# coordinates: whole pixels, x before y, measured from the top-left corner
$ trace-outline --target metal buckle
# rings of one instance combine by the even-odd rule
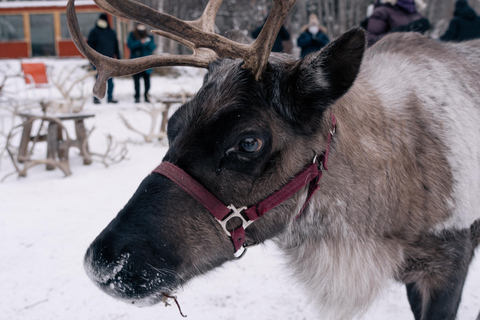
[[[243,229],[244,228],[245,229],[254,221],[248,221],[243,217],[244,216],[240,213],[248,208],[245,206],[242,207],[237,209],[233,204],[232,204],[227,207],[228,208],[233,211],[227,216],[227,217],[222,220],[216,220],[219,222],[223,229],[225,233],[229,236],[231,236],[231,232],[227,229],[227,222],[234,218],[238,218],[241,220]]]
[[[220,224],[225,233],[230,237],[232,236],[230,231],[227,228],[227,224],[231,219],[238,218],[241,220],[243,229],[245,230],[250,224],[254,222],[254,220],[248,221],[244,218],[241,212],[247,209],[246,205],[237,209],[233,204],[232,204],[227,207],[228,208],[233,211],[232,212],[222,220],[215,219],[220,223]],[[242,246],[243,250],[239,250],[234,254],[235,258],[236,259],[240,259],[246,254],[247,250],[247,248],[253,246],[257,245],[256,243],[251,245],[246,245],[245,242]]]

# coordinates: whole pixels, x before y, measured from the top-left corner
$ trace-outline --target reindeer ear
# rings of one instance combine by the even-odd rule
[[[365,47],[365,32],[360,28],[354,28],[344,34],[330,43],[318,53],[309,55],[304,58],[296,68],[295,80],[299,99],[303,101],[303,105],[306,106],[313,104],[322,106],[326,108],[348,91],[354,82],[359,71]]]

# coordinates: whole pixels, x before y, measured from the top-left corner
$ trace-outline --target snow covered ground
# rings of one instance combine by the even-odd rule
[[[97,289],[86,276],[82,264],[83,256],[89,244],[125,204],[140,182],[161,160],[166,150],[166,142],[148,144],[128,144],[128,159],[106,168],[99,162],[84,166],[77,150],[72,148],[70,155],[72,175],[65,178],[60,170],[46,171],[42,165],[29,170],[27,178],[8,177],[0,186],[0,320],[75,320],[182,319],[175,305],[167,308],[161,305],[147,308],[137,308],[117,301]],[[251,249],[242,260],[228,263],[223,267],[193,281],[178,293],[178,300],[187,319],[283,319],[321,319],[284,268],[280,252],[271,242],[263,246]],[[91,151],[102,152],[106,146],[105,134],[111,133],[117,140],[143,141],[141,137],[124,127],[118,114],[124,114],[137,128],[149,128],[150,120],[146,115],[135,110],[132,79],[115,79],[115,96],[121,103],[94,105],[89,99],[84,111],[96,113],[96,117],[85,121],[88,128],[96,127],[89,140]],[[393,283],[389,289],[363,318],[369,320],[413,320],[403,286]],[[480,257],[471,266],[458,316],[458,320],[475,320],[480,308]],[[202,72],[190,69],[178,78],[153,77],[152,93],[156,95],[183,90],[193,92],[201,86]],[[56,67],[86,62],[81,60],[44,60],[47,64]],[[3,157],[0,164],[0,179],[13,170],[8,158]],[[16,61],[0,61],[0,67],[8,63],[15,66]],[[0,128],[8,126],[8,121],[1,119]]]

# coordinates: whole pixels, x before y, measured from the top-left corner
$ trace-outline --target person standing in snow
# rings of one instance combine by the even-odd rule
[[[301,29],[304,31],[300,34],[297,40],[297,44],[301,49],[301,53],[300,57],[303,58],[308,54],[313,52],[318,51],[331,41],[326,34],[326,28],[320,25],[319,19],[316,14],[311,14],[309,17],[309,23]]]
[[[120,57],[119,47],[118,40],[114,31],[110,27],[106,13],[102,13],[97,20],[94,28],[90,31],[87,42],[89,46],[101,54],[111,58],[115,58],[119,59]],[[117,103],[118,101],[113,99],[113,90],[114,86],[112,78],[108,79],[107,98],[108,103]],[[94,103],[99,104],[100,102],[99,98],[94,97]]]
[[[440,37],[440,41],[457,41],[457,42],[480,38],[480,18],[472,8],[468,4],[466,0],[458,0],[455,5],[454,17],[450,22],[449,26],[445,34]]]
[[[132,59],[147,56],[152,54],[156,47],[152,36],[147,34],[147,30],[145,25],[141,24],[137,24],[134,30],[130,34],[128,38],[127,45],[130,50],[130,58]],[[134,97],[135,99],[135,103],[140,103],[140,78],[142,77],[144,80],[144,88],[145,86],[144,98],[145,102],[150,102],[148,94],[150,87],[150,75],[153,70],[149,69],[150,70],[143,71],[137,74],[133,75],[135,93]]]

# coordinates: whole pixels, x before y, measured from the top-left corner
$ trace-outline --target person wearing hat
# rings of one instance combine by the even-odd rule
[[[114,31],[110,27],[106,13],[102,13],[97,20],[94,28],[90,31],[87,42],[89,45],[91,47],[98,52],[103,55],[112,58],[120,59],[120,54],[118,40]],[[113,90],[114,86],[112,77],[106,82],[108,83],[107,94],[107,99],[108,103],[117,103],[118,101],[113,99]],[[100,100],[94,97],[94,103],[99,105]]]
[[[457,42],[480,38],[480,18],[472,8],[468,4],[466,0],[458,0],[455,5],[454,17],[450,22],[449,26],[446,32],[440,38],[440,40],[445,41],[457,41]]]
[[[320,25],[319,18],[314,14],[309,15],[309,23],[301,29],[304,31],[300,34],[297,40],[297,44],[301,49],[301,53],[300,57],[303,58],[308,54],[319,50],[331,41],[326,34],[326,28]]]
[[[156,47],[151,34],[150,36],[147,32],[146,26],[142,24],[137,24],[134,30],[130,33],[128,38],[127,45],[130,50],[130,58],[132,59],[147,56],[152,54]],[[149,69],[150,70],[143,71],[137,74],[133,75],[135,93],[134,97],[135,99],[135,103],[140,103],[140,78],[144,78],[144,85],[145,89],[144,96],[144,102],[150,102],[148,94],[150,87],[150,75],[153,70]]]

